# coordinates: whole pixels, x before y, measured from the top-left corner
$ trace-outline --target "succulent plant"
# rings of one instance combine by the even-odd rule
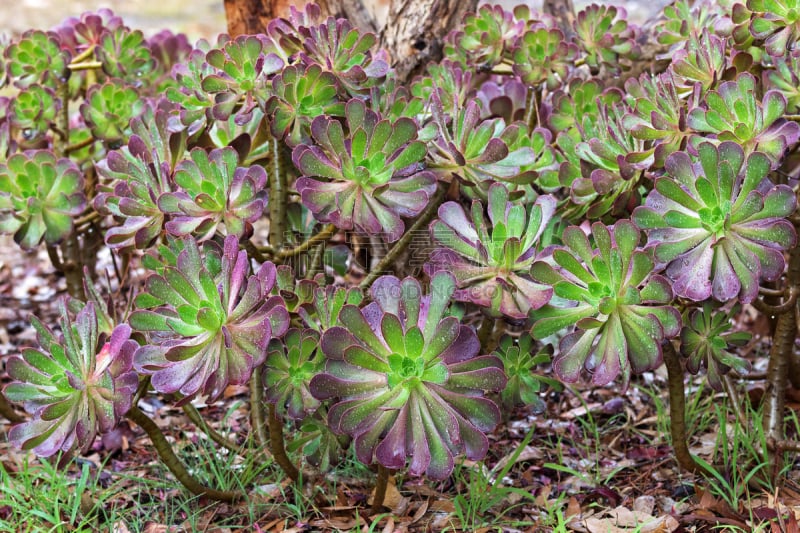
[[[464,17],[461,29],[450,32],[445,39],[444,54],[447,59],[457,62],[463,68],[473,68],[490,70],[501,62],[509,53],[510,49],[522,33],[525,27],[524,21],[515,19],[512,13],[503,9],[500,5],[481,5],[476,12],[468,12]]]
[[[43,239],[49,244],[56,244],[69,235],[73,229],[73,218],[82,212],[86,203],[83,174],[73,162],[65,158],[57,159],[50,151],[37,150],[13,154],[4,164],[0,164],[0,233],[14,233],[14,239],[23,249],[30,250],[39,245]]]
[[[436,99],[435,107],[441,105],[445,113],[449,115],[454,115],[465,106],[470,99],[474,98],[475,89],[474,82],[475,77],[472,69],[466,69],[451,61],[444,60],[440,63],[428,65],[427,70],[427,75],[415,78],[411,90],[414,96],[426,102],[426,107],[430,107],[435,104],[431,100]]]
[[[145,106],[140,94],[133,88],[120,83],[119,80],[113,80],[101,85],[96,85],[90,88],[87,92],[85,101],[80,106],[81,115],[95,137],[114,145],[125,141],[130,134],[129,124],[130,120],[142,113]]]
[[[676,48],[682,47],[692,36],[696,36],[722,22],[723,16],[722,9],[716,1],[710,0],[678,0],[669,5],[665,6],[662,12],[662,19],[656,27],[657,42],[670,46],[670,50],[674,52]]]
[[[578,13],[573,23],[573,28],[576,34],[575,40],[584,53],[583,58],[585,63],[593,72],[597,72],[603,66],[614,72],[619,72],[622,60],[633,58],[639,54],[639,48],[636,42],[636,33],[626,20],[627,12],[621,7],[591,4]]]
[[[795,245],[796,235],[793,226],[786,218],[794,212],[796,204],[794,192],[786,185],[773,186],[767,177],[770,171],[770,162],[767,156],[758,152],[746,156],[741,146],[731,141],[724,141],[717,146],[707,142],[698,146],[699,160],[696,164],[686,152],[677,152],[666,160],[666,176],[656,179],[654,189],[647,197],[644,205],[637,208],[633,215],[634,222],[647,232],[649,246],[653,247],[656,261],[667,265],[666,271],[676,295],[698,301],[711,297],[722,302],[738,297],[740,302],[748,303],[757,297],[760,280],[776,280],[783,272],[785,264],[783,251]]]
[[[341,286],[317,286],[312,289],[310,300],[299,307],[297,312],[303,320],[306,326],[321,333],[332,327],[340,325],[339,316],[342,309],[345,305],[360,305],[364,298],[363,292],[357,287],[348,288]]]
[[[695,85],[699,84],[703,95],[709,90],[715,89],[722,80],[728,68],[729,49],[726,40],[704,29],[700,34],[692,34],[684,47],[672,53],[670,57],[671,62],[668,68],[673,74],[673,78],[679,95],[687,97],[696,91]]]
[[[503,363],[508,382],[501,393],[501,399],[504,408],[509,410],[517,406],[530,406],[535,413],[542,413],[545,409],[545,405],[539,394],[546,384],[558,389],[560,386],[556,380],[535,373],[535,366],[550,362],[550,357],[545,350],[535,353],[534,340],[527,332],[516,339],[509,335],[503,335],[494,353]]]
[[[66,46],[74,53],[81,53],[93,46],[99,45],[104,34],[115,31],[125,26],[123,19],[115,15],[111,9],[101,8],[93,12],[85,12],[78,17],[69,17],[54,29],[60,38],[62,45]]]
[[[800,2],[796,0],[747,0],[747,7],[751,12],[751,17],[749,29],[754,38],[763,42],[766,52],[773,56],[781,56],[788,50],[794,49],[800,36]]]
[[[182,236],[193,234],[199,240],[205,240],[214,236],[220,225],[224,225],[226,234],[247,238],[252,234],[252,223],[262,216],[266,203],[266,171],[261,166],[238,167],[238,156],[235,149],[227,147],[206,152],[203,148],[195,148],[189,153],[190,159],[181,161],[176,167],[173,179],[179,190],[162,194],[158,199],[158,208],[170,217],[165,227],[172,235]]]
[[[62,334],[58,335],[36,318],[32,319],[40,349],[24,348],[21,355],[8,358],[7,372],[14,381],[5,387],[4,394],[11,401],[23,403],[26,410],[32,415],[32,419],[14,426],[9,433],[9,440],[22,449],[32,449],[39,456],[50,456],[62,451],[85,450],[92,444],[97,433],[107,432],[114,428],[128,410],[138,383],[138,377],[131,369],[133,355],[138,343],[129,339],[131,331],[127,325],[117,326],[109,336],[98,333],[98,321],[93,303],[88,303],[72,320],[62,303],[60,325]]]
[[[180,123],[188,128],[186,133],[193,135],[205,128],[211,118],[211,110],[215,103],[214,95],[204,90],[202,86],[204,78],[217,72],[205,60],[207,52],[211,49],[211,45],[206,41],[201,40],[183,63],[176,65],[172,71],[177,85],[166,88],[165,95],[171,102],[180,105],[179,118]]]
[[[491,182],[500,181],[519,183],[534,181],[536,172],[523,170],[524,166],[536,164],[536,154],[531,146],[521,146],[513,151],[509,149],[508,143],[516,138],[520,125],[514,124],[507,126],[502,119],[481,119],[480,101],[476,99],[469,99],[466,104],[455,111],[455,115],[451,117],[446,113],[439,97],[441,93],[436,91],[432,99],[432,111],[434,120],[426,130],[426,135],[430,137],[428,160],[429,168],[445,175],[455,174],[467,183],[478,185],[483,195]]]
[[[7,75],[17,88],[27,88],[34,84],[40,84],[53,88],[60,82],[68,79],[70,57],[69,53],[61,48],[57,33],[31,30],[24,33],[19,40],[11,43],[5,51]]]
[[[788,114],[795,114],[800,112],[800,50],[788,52],[783,56],[774,58],[774,68],[765,72],[765,85],[768,90],[776,90],[785,98],[787,103],[785,111]]]
[[[301,62],[307,66],[314,64],[322,65],[338,79],[342,87],[352,96],[358,95],[379,83],[389,71],[388,56],[382,51],[374,51],[378,38],[374,33],[363,32],[353,27],[349,21],[330,17],[320,25],[300,26],[299,31],[303,39],[302,50],[298,56]]]
[[[264,40],[252,35],[243,35],[226,43],[221,49],[217,48],[211,49],[206,56],[206,61],[215,71],[202,79],[201,86],[203,90],[215,95],[211,113],[216,120],[224,120],[234,114],[238,115],[237,121],[243,124],[251,119],[251,111],[256,104],[255,93],[265,91],[270,77],[281,70],[284,65],[284,59],[269,48]],[[240,110],[236,111],[237,106],[241,106]]]
[[[319,333],[310,329],[300,329],[291,328],[282,340],[276,339],[270,341],[263,367],[263,382],[266,388],[265,400],[276,405],[278,412],[296,420],[302,419],[312,413],[320,406],[320,402],[309,391],[309,383],[314,376],[322,372],[324,365],[324,358],[318,354]]]
[[[365,107],[364,101],[353,99],[346,104],[347,137],[340,122],[332,117],[321,116],[314,119],[311,128],[314,145],[301,144],[293,151],[293,162],[303,175],[295,183],[304,204],[319,221],[332,223],[343,229],[355,229],[370,234],[383,234],[389,243],[399,239],[406,227],[400,217],[411,217],[420,213],[436,190],[436,180],[432,173],[419,170],[419,162],[425,157],[426,147],[422,141],[416,140],[417,127],[413,120],[404,117],[392,122]]]
[[[570,188],[570,201],[580,208],[569,218],[585,214],[588,218],[597,219],[609,214],[622,214],[637,203],[637,186],[643,173],[652,166],[655,160],[652,148],[646,148],[646,141],[635,137],[623,122],[627,109],[622,103],[602,107],[594,122],[588,119],[584,121],[582,130],[593,132],[589,135],[583,133],[581,137],[560,135],[558,141],[562,151],[574,151],[575,157],[569,154],[559,170],[559,177],[563,186]]]
[[[538,28],[526,31],[518,41],[513,53],[513,71],[525,84],[535,87],[545,82],[549,89],[554,89],[562,82],[566,81],[568,73],[577,58],[578,52],[576,45],[567,41],[559,29]]]
[[[103,71],[110,77],[120,79],[134,86],[139,86],[151,76],[156,70],[157,66],[153,58],[149,47],[141,31],[134,30],[123,26],[103,34],[97,51],[98,57],[102,64]]]
[[[516,319],[525,319],[530,311],[548,303],[553,292],[551,287],[534,282],[529,275],[530,267],[538,257],[538,240],[555,212],[556,200],[550,196],[540,196],[530,208],[509,201],[509,192],[503,184],[495,183],[489,188],[487,205],[489,224],[484,221],[483,206],[477,199],[472,204],[472,220],[468,219],[462,207],[457,202],[446,202],[438,208],[439,217],[430,224],[432,240],[441,247],[431,252],[430,261],[424,268],[428,274],[441,270],[448,271],[456,277],[458,290],[454,294],[455,300],[471,302],[489,311],[496,316],[501,314]]]
[[[344,453],[349,444],[350,440],[347,436],[335,434],[328,426],[326,419],[327,415],[324,405],[313,414],[304,418],[300,426],[300,435],[286,445],[286,451],[291,452],[301,451],[308,462],[322,472],[327,472],[340,463],[344,457]]]
[[[674,75],[670,72],[654,76],[643,74],[639,79],[631,78],[625,84],[626,91],[632,101],[632,111],[624,116],[622,120],[623,125],[635,139],[652,142],[653,168],[663,168],[667,156],[685,147],[692,132],[688,130],[687,119],[688,110],[684,101],[680,98],[674,80]]]
[[[323,72],[319,65],[314,64],[307,67],[296,65],[288,66],[272,79],[271,95],[264,104],[264,111],[270,118],[270,126],[273,136],[286,141],[291,146],[310,142],[310,126],[312,119],[320,115],[339,116],[344,115],[344,103],[338,99],[338,88],[336,78],[329,72]]]
[[[23,137],[27,140],[39,139],[46,134],[53,124],[62,105],[61,100],[57,99],[53,90],[41,85],[35,84],[20,90],[10,104],[10,118],[13,125],[22,130]]]
[[[702,308],[690,310],[681,333],[681,353],[687,357],[686,366],[690,373],[697,374],[702,367],[706,367],[706,375],[710,386],[720,392],[723,388],[723,377],[732,369],[741,375],[747,374],[751,366],[749,361],[729,351],[733,347],[744,346],[752,336],[749,332],[732,332],[732,318],[738,310],[738,305],[726,312],[720,309],[714,310],[710,302],[705,302]]]
[[[265,262],[256,273],[249,275],[249,262],[246,252],[239,250],[237,237],[226,237],[221,257],[207,253],[203,258],[196,242],[190,238],[183,240],[183,248],[177,256],[176,266],[165,266],[162,274],[152,274],[147,278],[145,291],[136,297],[137,310],[130,315],[129,322],[134,329],[148,334],[150,342],[136,350],[134,365],[138,372],[151,375],[152,386],[161,393],[181,393],[181,403],[187,402],[199,394],[207,395],[210,401],[217,401],[228,385],[247,383],[254,369],[266,359],[269,340],[284,334],[288,328],[289,316],[279,296],[269,296],[276,279],[275,265]]]
[[[158,67],[158,71],[162,73],[159,79],[152,80],[152,88],[157,92],[154,94],[161,94],[165,91],[167,87],[177,86],[177,83],[171,74],[173,67],[185,63],[193,49],[189,42],[185,34],[175,34],[171,31],[167,30],[163,30],[148,38],[147,43],[151,51],[152,57],[157,61]]]
[[[481,84],[475,96],[481,101],[482,119],[498,117],[503,119],[508,124],[518,121],[526,120],[529,109],[528,105],[529,89],[526,85],[514,79],[508,79],[499,84],[494,81],[487,81]]]
[[[386,81],[382,84],[371,88],[369,101],[370,107],[380,115],[388,119],[393,121],[402,117],[415,118],[423,114],[424,104],[423,98],[413,95],[411,90],[405,85],[398,81],[396,77],[388,75]]]
[[[690,111],[688,118],[689,127],[698,132],[713,134],[716,142],[727,141],[734,141],[740,144],[748,154],[757,150],[764,153],[771,159],[773,167],[777,167],[787,147],[797,142],[800,137],[800,126],[783,118],[787,100],[777,91],[767,91],[759,101],[756,95],[756,79],[748,73],[742,73],[735,80],[723,82],[717,90],[707,93],[703,103]]]
[[[619,89],[613,88],[604,89],[599,80],[595,79],[583,80],[576,78],[571,80],[566,88],[557,90],[553,95],[551,107],[546,109],[547,113],[547,124],[555,134],[574,127],[580,128],[588,139],[592,136],[594,128],[586,128],[583,124],[592,124],[594,118],[598,116],[600,108],[621,102],[623,97],[622,93]]]
[[[570,328],[561,339],[552,364],[555,373],[562,381],[577,382],[585,368],[592,376],[591,380],[594,385],[608,384],[621,374],[626,387],[632,373],[639,373],[656,368],[662,361],[662,342],[680,332],[681,316],[670,303],[674,294],[667,279],[654,273],[655,264],[647,252],[638,247],[641,233],[629,220],[619,220],[612,229],[598,222],[592,224],[591,232],[596,248],[591,245],[588,236],[577,225],[564,229],[562,237],[565,247],[554,250],[552,260],[556,267],[544,261],[533,264],[532,275],[535,280],[552,285],[556,296],[569,302],[564,305],[548,305],[535,312],[531,335],[537,339],[544,339]]]
[[[178,159],[183,156],[186,144],[185,132],[173,133],[169,131],[168,122],[172,107],[162,99],[157,105],[148,105],[142,115],[132,120],[131,125],[132,134],[127,146],[109,153],[106,158],[98,164],[98,172],[110,182],[103,184],[94,200],[94,207],[102,214],[110,214],[122,221],[122,225],[107,230],[105,241],[108,246],[115,249],[144,249],[151,245],[164,229],[165,215],[159,208],[157,202],[160,196],[173,190],[172,174]]]
[[[500,360],[493,356],[479,356],[480,344],[473,330],[454,317],[442,318],[455,288],[455,279],[448,273],[440,272],[433,276],[429,295],[424,295],[418,282],[410,277],[402,281],[392,276],[379,277],[371,287],[372,303],[362,309],[349,305],[343,307],[339,317],[343,325],[328,329],[322,336],[321,347],[327,358],[326,371],[311,380],[311,391],[320,401],[337,397],[338,402],[329,409],[328,422],[333,431],[353,436],[358,460],[368,464],[376,460],[387,468],[400,469],[409,461],[409,472],[413,475],[425,475],[432,479],[444,479],[453,471],[453,455],[464,453],[472,461],[482,458],[489,447],[484,432],[493,429],[501,415],[494,403],[482,396],[485,391],[501,390],[506,382]]]

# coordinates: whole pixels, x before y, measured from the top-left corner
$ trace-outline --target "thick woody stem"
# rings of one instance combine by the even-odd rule
[[[254,370],[250,382],[250,395],[251,423],[257,444],[262,447],[266,446],[269,440],[267,427],[263,407],[263,389],[261,372]]]
[[[274,404],[268,403],[268,418],[270,442],[270,447],[275,460],[287,476],[295,482],[299,481],[299,472],[296,466],[292,463],[287,454],[285,449],[282,430],[282,421],[277,415],[277,411]]]
[[[680,467],[690,473],[698,473],[702,471],[688,449],[685,416],[684,370],[680,360],[672,344],[668,341],[663,348],[663,356],[668,375],[670,429],[673,448]]]
[[[359,286],[362,290],[366,291],[376,279],[380,276],[381,272],[387,271],[404,250],[410,245],[416,232],[433,217],[446,193],[446,187],[440,186],[421,215],[417,219],[406,231],[404,235],[392,247],[376,267],[371,270]]]
[[[194,406],[189,403],[183,405],[183,409],[188,418],[212,440],[232,452],[237,454],[239,451],[239,447],[209,426],[205,421],[202,416]]]
[[[371,514],[377,514],[383,506],[383,503],[385,499],[390,473],[389,469],[378,463],[378,472],[373,500],[371,508]]]
[[[231,502],[245,498],[245,494],[240,492],[226,491],[220,491],[206,487],[191,475],[175,453],[159,427],[135,405],[127,412],[127,417],[138,425],[145,431],[152,442],[161,460],[164,464],[182,485],[193,494],[208,497],[217,501]]]
[[[794,345],[797,332],[797,310],[795,304],[784,312],[778,315],[773,336],[772,346],[770,351],[766,382],[767,391],[764,407],[763,428],[768,440],[775,442],[784,441],[784,414],[786,389],[791,362],[794,355]],[[790,291],[795,294],[800,286],[800,248],[794,247],[790,253],[787,274],[787,283]],[[782,461],[782,453],[771,453],[770,460],[770,472],[777,473],[780,469]]]

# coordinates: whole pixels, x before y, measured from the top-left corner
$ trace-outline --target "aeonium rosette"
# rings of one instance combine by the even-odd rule
[[[39,348],[24,348],[20,356],[11,357],[7,363],[8,374],[14,381],[6,386],[3,392],[9,400],[22,403],[32,417],[29,421],[14,426],[9,433],[9,440],[20,448],[33,450],[37,455],[48,456],[77,449],[84,451],[89,448],[98,432],[107,432],[113,429],[129,409],[139,378],[131,369],[137,343],[129,339],[132,330],[126,325],[119,325],[108,335],[99,331],[98,318],[94,303],[89,302],[73,318],[69,316],[66,306],[62,306],[60,324],[62,334],[57,334],[36,318],[32,318],[32,324],[37,333]]]
[[[685,326],[681,333],[681,354],[687,357],[686,366],[690,373],[697,374],[702,367],[706,368],[706,373],[709,384],[716,391],[722,391],[724,376],[732,370],[741,375],[747,374],[751,366],[748,360],[736,354],[732,347],[744,346],[752,336],[749,332],[734,331],[732,318],[740,308],[735,306],[727,312],[722,309],[714,309],[710,301],[706,301],[702,308],[693,309],[688,315]]]
[[[771,162],[767,156],[757,151],[746,157],[742,147],[733,142],[723,142],[718,147],[708,142],[698,146],[699,161],[695,162],[685,151],[672,154],[666,161],[666,175],[657,179],[643,206],[637,207],[633,214],[633,221],[648,234],[648,247],[653,247],[655,260],[666,265],[666,274],[671,280],[676,295],[698,301],[711,297],[722,302],[737,297],[743,303],[749,303],[757,297],[760,280],[776,280],[783,272],[785,264],[783,252],[796,244],[795,227],[786,219],[795,211],[796,198],[791,188],[785,185],[773,185],[768,178]]]
[[[227,385],[247,383],[255,367],[265,360],[269,341],[284,334],[288,328],[289,316],[281,298],[270,294],[276,278],[276,267],[270,262],[264,263],[256,273],[249,275],[250,266],[246,252],[239,250],[236,236],[227,236],[223,250],[215,252],[208,248],[203,257],[194,239],[184,239],[174,265],[165,264],[161,273],[153,274],[147,279],[145,291],[136,297],[137,310],[130,316],[130,323],[135,329],[148,333],[149,343],[138,349],[135,356],[135,367],[139,372],[152,375],[151,382],[156,390],[163,393],[181,393],[181,403],[189,401],[199,394],[206,394],[211,402],[219,399]]]
[[[584,369],[592,374],[592,382],[596,385],[608,384],[621,374],[626,387],[631,374],[653,369],[661,364],[663,341],[680,333],[681,317],[677,310],[669,305],[673,297],[669,282],[663,276],[653,273],[655,265],[649,254],[638,246],[641,233],[630,221],[620,220],[611,229],[598,221],[592,225],[593,247],[584,231],[576,226],[565,228],[562,237],[565,247],[553,250],[552,264],[542,261],[535,263],[532,270],[533,279],[552,285],[556,296],[569,303],[562,305],[549,304],[534,313],[535,322],[530,333],[535,339],[545,339],[570,327],[569,332],[560,341],[553,362],[553,369],[562,381],[578,382]]]
[[[476,460],[487,454],[488,442],[484,432],[492,430],[499,421],[500,412],[493,402],[483,397],[484,391],[500,391],[506,383],[501,361],[495,356],[480,355],[480,344],[474,331],[454,317],[443,316],[455,289],[455,280],[449,273],[439,272],[433,276],[429,294],[424,296],[418,282],[412,278],[400,280],[392,276],[382,276],[372,285],[371,294],[374,301],[362,309],[351,305],[343,306],[340,315],[341,326],[330,328],[322,335],[321,346],[327,358],[326,372],[313,378],[310,385],[312,394],[321,400],[336,398],[337,402],[329,410],[329,425],[334,431],[354,437],[357,457],[367,465],[375,460],[387,468],[400,469],[408,462],[411,475],[425,474],[432,479],[443,479],[453,471],[455,454],[465,453],[469,459]]]
[[[530,268],[538,256],[537,243],[555,211],[557,201],[549,195],[541,196],[527,210],[523,204],[510,202],[508,190],[503,184],[495,183],[488,190],[488,223],[484,220],[483,205],[475,199],[472,204],[471,221],[457,202],[447,202],[438,209],[439,218],[430,223],[432,240],[441,247],[432,252],[430,262],[424,266],[427,273],[439,270],[450,271],[455,277],[459,286],[454,296],[457,300],[468,301],[487,309],[495,315],[499,314],[518,319],[524,319],[530,310],[542,307],[550,300],[553,288],[533,281],[529,275]]]
[[[293,152],[293,163],[304,175],[295,182],[303,203],[319,221],[332,223],[342,229],[354,229],[370,234],[382,234],[390,242],[399,239],[405,228],[401,217],[414,217],[423,210],[436,188],[436,179],[432,173],[420,170],[420,163],[426,155],[426,145],[417,139],[417,127],[414,120],[402,117],[393,122],[383,119],[360,100],[353,99],[346,104],[347,135],[340,121],[326,116],[319,116],[311,123],[312,145],[300,144]]]

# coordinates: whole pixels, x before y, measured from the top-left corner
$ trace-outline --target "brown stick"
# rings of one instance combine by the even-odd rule
[[[148,416],[143,413],[135,405],[127,412],[127,417],[138,425],[145,431],[152,442],[162,462],[185,488],[195,495],[205,496],[218,501],[231,502],[246,498],[244,493],[230,491],[220,491],[206,487],[191,475],[172,449],[161,430]]]
[[[783,313],[779,314],[776,323],[767,371],[763,426],[767,439],[776,442],[784,441],[784,415],[786,387],[794,349],[794,343],[797,333],[797,308],[793,305]],[[787,283],[791,291],[796,292],[800,282],[800,248],[795,247],[790,252],[787,274]],[[775,473],[780,471],[782,460],[782,453],[771,453],[770,458],[770,472]]]
[[[375,489],[375,492],[371,508],[371,514],[377,514],[383,506],[386,494],[390,472],[387,468],[380,464],[378,464],[378,471]]]
[[[250,411],[251,425],[255,435],[255,439],[257,444],[262,447],[267,446],[269,440],[263,407],[263,392],[262,377],[260,369],[254,369],[250,382]]]
[[[183,409],[188,418],[212,440],[230,451],[234,453],[239,453],[240,447],[216,431],[207,424],[199,412],[190,402],[182,406]]]
[[[690,473],[701,473],[702,469],[688,450],[685,414],[684,371],[680,360],[671,342],[666,342],[663,348],[664,361],[668,374],[670,429],[673,449],[680,467]]]
[[[299,480],[299,472],[297,468],[290,460],[285,450],[282,428],[282,421],[277,415],[276,409],[274,404],[268,403],[268,419],[270,442],[270,447],[275,460],[287,476],[292,479],[295,483]]]

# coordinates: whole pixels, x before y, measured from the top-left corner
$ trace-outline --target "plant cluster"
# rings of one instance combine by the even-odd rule
[[[444,59],[410,80],[400,79],[375,36],[342,19],[323,18],[314,4],[271,22],[263,33],[189,45],[184,37],[166,33],[148,39],[108,11],[84,14],[51,31],[33,30],[3,45],[0,82],[12,95],[0,101],[0,228],[28,251],[44,242],[56,267],[66,274],[70,295],[57,332],[35,320],[39,346],[8,359],[7,399],[23,403],[31,418],[12,429],[11,441],[41,455],[83,450],[126,416],[146,430],[170,469],[191,491],[227,500],[237,496],[200,485],[175,458],[157,427],[136,405],[144,394],[157,393],[182,406],[199,397],[217,402],[228,386],[249,384],[252,435],[256,444],[269,445],[278,464],[295,480],[299,470],[283,443],[284,424],[297,435],[287,448],[323,469],[335,463],[351,444],[359,461],[378,465],[379,489],[392,469],[441,481],[452,474],[457,455],[480,461],[488,452],[489,434],[502,419],[497,404],[541,407],[541,386],[555,381],[537,374],[550,369],[561,382],[624,383],[667,362],[671,385],[682,387],[680,352],[692,373],[704,368],[715,389],[748,365],[729,350],[746,339],[731,329],[739,302],[778,316],[774,346],[793,346],[800,267],[795,224],[798,139],[798,12],[791,2],[750,0],[743,4],[681,1],[666,9],[656,36],[669,51],[663,70],[633,75],[644,30],[626,22],[624,10],[593,5],[579,12],[567,32],[553,18],[521,8],[482,7],[444,40]],[[104,244],[125,267],[119,272],[145,272],[118,279],[137,296],[108,306],[99,296],[91,251]],[[423,273],[413,277],[408,258],[420,259]],[[774,365],[793,352],[775,348]],[[363,248],[375,259],[364,265]]]

